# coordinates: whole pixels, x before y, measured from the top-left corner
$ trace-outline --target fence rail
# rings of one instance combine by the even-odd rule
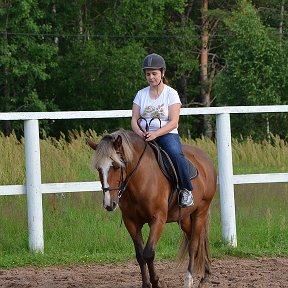
[[[0,195],[27,195],[28,223],[29,245],[30,251],[35,252],[44,252],[43,223],[42,194],[47,193],[81,192],[98,191],[102,190],[100,181],[88,182],[48,183],[41,183],[41,166],[39,136],[39,120],[50,119],[86,119],[131,117],[132,113],[131,110],[112,110],[108,111],[77,111],[55,112],[24,112],[0,113],[0,121],[15,120],[24,121],[25,152],[26,170],[26,185],[4,185],[0,186]],[[216,135],[218,156],[218,181],[220,193],[221,216],[222,228],[222,239],[233,246],[237,246],[235,209],[234,192],[234,184],[288,182],[288,173],[254,174],[233,175],[230,114],[259,113],[288,113],[288,105],[276,105],[274,106],[243,106],[221,107],[199,108],[182,108],[180,113],[182,116],[187,115],[216,115],[216,127],[217,131]]]

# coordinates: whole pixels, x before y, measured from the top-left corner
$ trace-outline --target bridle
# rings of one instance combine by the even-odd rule
[[[115,187],[112,187],[102,188],[103,193],[118,190],[118,196],[119,200],[122,197],[123,193],[126,189],[130,180],[136,171],[139,166],[147,147],[147,143],[145,140],[145,144],[144,149],[137,162],[135,166],[129,175],[127,175],[127,161],[125,161],[121,155],[121,160],[124,164],[124,168],[123,166],[120,167],[121,171],[119,181],[120,185]],[[149,122],[144,117],[140,117],[137,121],[138,126],[142,132],[146,132],[141,128],[140,122],[143,120],[146,122],[145,129],[147,133],[148,131],[152,121],[156,119],[158,119],[160,123],[160,129],[161,127],[161,122],[160,118],[156,117],[153,117]],[[126,172],[126,176],[124,180],[124,171]],[[121,154],[119,151],[118,154]]]
[[[130,180],[135,173],[140,164],[141,161],[143,157],[147,147],[147,142],[145,142],[145,145],[143,150],[135,166],[128,176],[127,173],[127,161],[126,161],[121,157],[122,162],[125,164],[123,168],[123,166],[120,167],[121,171],[119,181],[120,185],[115,187],[112,187],[102,188],[103,193],[110,191],[118,190],[118,197],[119,199],[122,197],[123,193],[126,189]],[[126,176],[124,180],[124,171],[126,172]]]

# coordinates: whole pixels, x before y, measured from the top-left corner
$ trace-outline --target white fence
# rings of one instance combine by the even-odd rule
[[[0,113],[0,120],[20,120],[24,121],[25,152],[26,166],[26,185],[4,185],[0,186],[0,195],[12,195],[27,194],[28,216],[29,247],[31,252],[44,252],[43,224],[42,193],[62,193],[67,192],[100,191],[101,187],[100,181],[90,182],[81,182],[57,183],[41,184],[41,175],[39,135],[39,128],[38,121],[45,119],[85,119],[131,117],[131,110],[112,110],[110,111],[82,111],[60,112],[44,112]],[[218,179],[220,194],[222,233],[223,240],[227,242],[233,246],[237,246],[236,227],[234,192],[234,184],[257,183],[288,182],[288,173],[258,174],[233,175],[231,137],[230,114],[239,113],[284,113],[288,112],[288,105],[282,105],[278,106],[245,106],[223,107],[199,108],[181,108],[181,115],[197,115],[212,114],[216,115],[216,119],[218,160]]]

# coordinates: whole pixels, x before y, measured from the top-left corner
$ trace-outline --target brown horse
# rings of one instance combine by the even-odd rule
[[[155,249],[165,224],[171,222],[180,221],[181,229],[185,232],[180,250],[184,251],[185,249],[189,251],[189,259],[188,270],[184,279],[184,287],[193,287],[192,271],[200,275],[200,282],[199,287],[203,287],[208,281],[210,273],[209,245],[208,241],[209,223],[209,207],[216,190],[217,176],[212,163],[206,154],[198,148],[183,144],[183,150],[186,156],[198,170],[198,176],[192,180],[193,184],[194,205],[190,207],[181,209],[179,214],[178,198],[176,194],[168,209],[168,201],[171,190],[171,185],[160,169],[153,150],[141,137],[130,131],[119,130],[102,138],[98,144],[89,139],[88,144],[95,150],[93,165],[98,171],[104,195],[103,204],[105,209],[112,211],[119,205],[125,225],[134,243],[137,260],[141,269],[142,281],[142,287],[166,287],[165,283],[160,280],[154,266]],[[144,223],[148,223],[150,230],[146,245],[144,245],[141,231]]]

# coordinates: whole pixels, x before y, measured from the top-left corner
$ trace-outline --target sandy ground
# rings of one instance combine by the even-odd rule
[[[138,266],[135,261],[126,263],[98,265],[65,266],[61,267],[30,268],[4,269],[0,269],[0,287],[33,288],[66,288],[74,287],[127,288],[141,287],[140,274]],[[252,260],[235,258],[230,258],[220,259],[212,259],[212,271],[210,287],[269,287],[288,287],[288,258],[261,258]],[[157,268],[161,276],[165,281],[168,288],[183,287],[183,269],[177,269],[174,262],[164,262],[157,262]],[[197,288],[197,281],[193,285]]]

